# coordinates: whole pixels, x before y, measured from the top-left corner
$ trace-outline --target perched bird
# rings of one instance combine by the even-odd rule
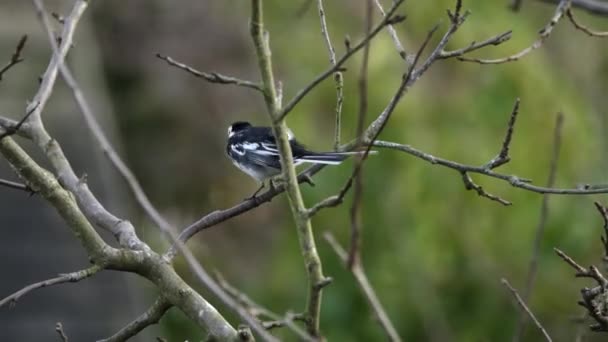
[[[262,183],[261,186],[250,198],[255,197],[259,191],[264,188],[264,182],[268,179],[281,173],[280,155],[278,149],[274,136],[270,127],[256,127],[247,122],[234,122],[228,129],[228,139],[226,149],[227,154],[235,166],[256,180]],[[304,163],[310,163],[336,165],[341,163],[345,159],[350,156],[356,154],[360,154],[363,152],[314,152],[307,149],[295,139],[292,132],[288,130],[288,135],[295,166]]]

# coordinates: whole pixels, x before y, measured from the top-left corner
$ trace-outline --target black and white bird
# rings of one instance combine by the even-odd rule
[[[278,149],[274,136],[270,127],[256,127],[247,122],[235,122],[228,129],[228,140],[226,148],[227,154],[235,166],[262,184],[261,186],[251,197],[255,197],[260,190],[264,187],[264,182],[268,179],[281,173],[280,155]],[[295,139],[292,132],[288,130],[288,137],[291,147],[294,164],[310,163],[334,165],[340,164],[343,160],[352,155],[362,153],[360,152],[314,152],[307,149]]]

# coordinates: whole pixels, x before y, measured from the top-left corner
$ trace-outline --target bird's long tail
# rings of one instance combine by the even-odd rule
[[[312,153],[298,157],[296,161],[304,162],[321,164],[336,165],[340,164],[344,160],[349,157],[355,155],[363,155],[366,151],[358,151],[354,152],[328,152]],[[370,151],[369,154],[371,155],[377,153],[377,151]]]

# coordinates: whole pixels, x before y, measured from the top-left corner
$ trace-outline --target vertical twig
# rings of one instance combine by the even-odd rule
[[[363,187],[362,181],[363,165],[363,157],[358,157],[354,167],[356,171],[354,181],[354,189],[353,202],[350,209],[351,227],[351,234],[347,265],[351,271],[353,266],[359,262],[361,242],[361,231],[362,227],[361,206]],[[368,109],[368,76],[369,54],[371,44],[371,40],[364,48],[362,62],[358,81],[359,95],[359,109],[357,123],[356,133],[357,145],[361,143],[364,128],[366,113]],[[366,0],[365,34],[369,36],[372,26],[372,0]]]
[[[306,322],[308,333],[314,337],[320,337],[319,327],[320,323],[321,296],[322,288],[331,281],[323,276],[321,260],[318,254],[311,223],[299,187],[290,144],[288,138],[288,129],[283,116],[281,116],[277,100],[268,35],[264,27],[262,0],[251,0],[252,12],[250,23],[250,31],[254,44],[262,81],[263,94],[274,134],[276,139],[279,151],[283,176],[286,181],[286,189],[292,213],[297,229],[301,253],[303,257],[308,277],[308,296],[306,308]]]
[[[334,149],[338,150],[341,138],[341,115],[344,98],[343,91],[344,80],[343,79],[343,73],[339,70],[334,73],[334,78],[336,86],[337,98],[335,113]],[[317,3],[321,26],[321,31],[329,54],[329,58],[331,65],[336,66],[337,61],[335,52],[329,34],[325,17],[325,12],[323,4],[323,0],[317,0]]]
[[[532,255],[529,264],[526,285],[523,292],[523,297],[524,301],[529,302],[530,300],[538,268],[538,260],[540,256],[541,243],[544,233],[549,210],[549,195],[543,194],[539,220],[537,227],[532,251]],[[559,112],[556,117],[553,135],[553,149],[551,158],[547,183],[546,187],[553,187],[555,181],[561,143],[561,134],[563,123],[563,113]],[[525,326],[526,319],[522,312],[516,326],[513,338],[513,342],[517,342],[521,339]]]

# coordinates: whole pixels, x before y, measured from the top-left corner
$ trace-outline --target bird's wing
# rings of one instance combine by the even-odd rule
[[[276,149],[271,147],[277,145],[268,144],[263,142],[261,143],[245,143],[241,145],[245,151],[244,159],[245,158],[249,159],[252,163],[258,164],[277,169],[281,169],[280,162],[280,157],[278,152]]]

